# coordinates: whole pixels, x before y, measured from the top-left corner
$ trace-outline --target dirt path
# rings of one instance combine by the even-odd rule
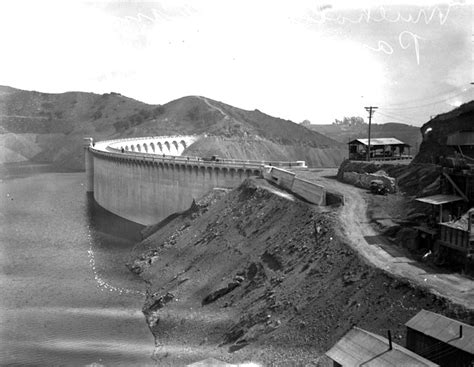
[[[374,229],[367,216],[367,204],[364,198],[365,190],[340,182],[327,176],[335,174],[335,170],[323,170],[316,173],[314,179],[319,181],[325,186],[344,195],[346,204],[340,208],[340,216],[343,226],[343,231],[350,245],[368,262],[395,275],[408,279],[420,285],[428,288],[434,293],[448,298],[454,302],[474,310],[474,281],[455,273],[441,273],[427,266],[412,259],[400,248],[392,244]]]
[[[200,96],[195,96],[205,102],[207,105],[213,109],[217,110],[219,112],[223,115],[225,119],[230,119],[230,118],[223,110],[216,106],[212,104],[204,97]]]

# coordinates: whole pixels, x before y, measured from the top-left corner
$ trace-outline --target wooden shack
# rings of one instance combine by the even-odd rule
[[[443,367],[471,367],[474,362],[474,327],[469,325],[426,310],[422,310],[405,324],[407,328],[407,348],[413,352]]]
[[[385,161],[396,160],[407,160],[412,159],[410,152],[410,145],[403,142],[395,138],[374,138],[370,140],[370,160],[377,160]],[[367,152],[369,148],[369,143],[368,139],[356,139],[348,142],[349,150],[349,160],[367,160]],[[407,148],[409,154],[405,154]]]
[[[343,336],[326,354],[333,362],[333,367],[350,366],[383,367],[403,366],[420,367],[434,367],[438,365],[416,354],[411,351],[392,342],[389,335],[389,339],[356,327],[353,327],[350,331]]]

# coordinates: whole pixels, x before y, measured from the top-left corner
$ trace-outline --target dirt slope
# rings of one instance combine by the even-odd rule
[[[454,148],[446,146],[448,136],[456,131],[469,130],[474,130],[474,100],[460,106],[447,113],[438,115],[434,118],[422,126],[421,130],[423,134],[423,141],[421,145],[419,154],[415,158],[415,163],[438,163],[441,156],[449,156],[454,154]]]
[[[217,155],[226,158],[232,158],[239,157],[243,159],[255,160],[286,161],[304,160],[309,166],[316,167],[337,167],[344,159],[346,155],[346,151],[337,147],[328,147],[324,148],[307,146],[297,144],[289,145],[283,145],[259,137],[231,138],[215,136],[202,138],[187,149],[183,154],[193,156],[206,156]]]
[[[136,261],[130,265],[151,285],[144,311],[157,341],[157,365],[179,366],[211,356],[231,362],[252,361],[275,366],[328,364],[326,360],[319,357],[354,324],[382,335],[390,328],[400,344],[404,344],[404,323],[422,308],[431,310],[472,323],[474,313],[432,294],[408,282],[393,278],[382,271],[368,265],[358,257],[340,234],[339,209],[314,207],[300,201],[261,180],[251,179],[229,193],[217,191],[198,201],[195,209],[182,214],[151,230],[151,234],[135,248]]]

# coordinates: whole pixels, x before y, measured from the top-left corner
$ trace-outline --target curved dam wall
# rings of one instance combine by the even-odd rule
[[[193,199],[199,198],[213,188],[234,188],[250,176],[261,175],[265,163],[284,165],[302,166],[305,162],[256,162],[236,160],[223,160],[213,161],[197,157],[183,157],[178,155],[198,137],[161,137],[159,138],[137,138],[93,143],[92,139],[86,138],[85,145],[86,173],[88,180],[88,191],[93,191],[96,202],[111,212],[132,221],[145,225],[155,224],[173,213],[189,209]],[[161,149],[157,149],[158,141],[161,145]],[[168,155],[162,151],[177,155]]]

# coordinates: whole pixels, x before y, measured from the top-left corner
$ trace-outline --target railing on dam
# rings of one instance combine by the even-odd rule
[[[193,156],[185,156],[151,152],[139,152],[127,150],[122,147],[128,143],[131,146],[141,146],[143,141],[158,140],[165,141],[169,140],[174,141],[195,141],[200,137],[192,136],[166,136],[156,137],[150,137],[130,138],[102,141],[96,143],[90,150],[97,154],[112,153],[115,158],[126,157],[145,161],[174,163],[199,165],[208,166],[216,166],[221,167],[226,166],[236,168],[261,168],[265,165],[269,166],[282,167],[306,168],[305,161],[280,161],[258,160],[248,160],[221,158],[212,159]]]

